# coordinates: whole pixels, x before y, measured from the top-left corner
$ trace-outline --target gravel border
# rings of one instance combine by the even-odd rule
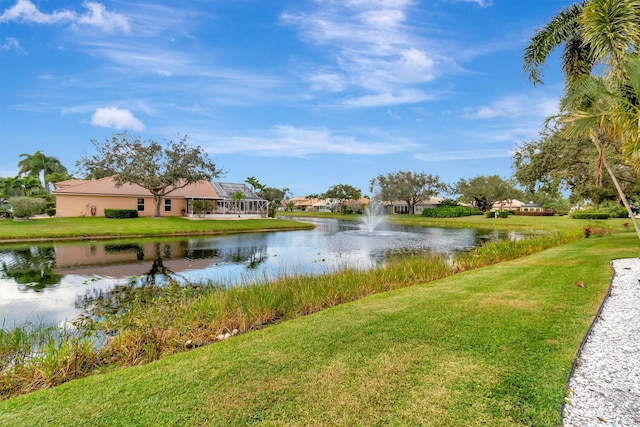
[[[612,264],[615,272],[608,297],[605,300],[598,315],[584,340],[569,378],[567,401],[563,408],[563,426],[568,427],[613,426],[629,427],[640,426],[640,258],[614,260]]]

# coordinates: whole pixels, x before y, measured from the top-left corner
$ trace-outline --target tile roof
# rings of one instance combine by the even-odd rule
[[[102,179],[92,180],[71,180],[58,183],[57,189],[52,193],[62,195],[78,195],[129,196],[142,196],[147,197],[152,196],[150,192],[138,185],[132,184],[124,184],[119,187],[116,186],[112,177],[107,177]],[[203,180],[174,191],[167,195],[168,198],[189,198],[193,197],[202,198],[219,198],[212,186],[210,182]]]

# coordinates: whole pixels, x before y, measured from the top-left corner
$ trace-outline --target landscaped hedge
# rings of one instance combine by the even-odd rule
[[[604,212],[582,211],[572,212],[571,217],[574,219],[607,219],[610,217],[609,213]]]
[[[502,218],[508,218],[508,216],[512,214],[512,212],[505,210],[501,211],[487,211],[484,215],[488,218],[497,218],[495,217]]]
[[[106,218],[114,218],[118,219],[133,218],[138,218],[138,211],[133,209],[105,209],[104,212]]]
[[[461,206],[457,206],[455,207],[446,207],[428,208],[423,210],[421,215],[424,217],[445,218],[458,217],[476,215],[480,215],[483,213],[477,209]]]
[[[553,216],[555,215],[555,211],[551,209],[547,209],[549,210],[539,211],[517,211],[516,210],[515,215],[522,216]]]

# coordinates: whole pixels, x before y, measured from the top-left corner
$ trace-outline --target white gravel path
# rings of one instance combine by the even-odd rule
[[[585,342],[574,371],[569,381],[569,396],[563,412],[563,426],[570,427],[640,426],[640,258],[613,260],[615,273],[612,283],[611,293],[605,302],[601,313]]]

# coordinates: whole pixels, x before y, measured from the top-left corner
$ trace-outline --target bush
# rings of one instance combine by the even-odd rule
[[[447,207],[428,208],[423,210],[421,215],[424,217],[443,218],[447,218],[467,216],[476,215],[480,215],[483,213],[476,209],[460,206],[455,206],[451,207],[445,206]]]
[[[12,212],[7,208],[0,208],[0,219],[8,219],[13,217]]]
[[[605,201],[598,206],[595,211],[603,213],[608,213],[610,218],[628,218],[628,213],[625,207],[616,202],[612,201]]]
[[[11,206],[14,218],[28,218],[36,214],[43,212],[45,202],[42,198],[24,197],[14,197],[8,200]]]
[[[198,200],[193,200],[192,204],[192,208],[193,212],[199,217],[204,217],[207,212],[213,212],[215,209],[214,200],[208,200],[196,199]]]
[[[104,211],[106,219],[107,218],[123,219],[128,218],[138,218],[138,211],[133,209],[105,209]]]
[[[576,211],[571,214],[572,219],[607,219],[610,217],[609,213],[605,212],[583,211]]]
[[[442,199],[438,206],[438,207],[442,208],[449,207],[454,207],[459,206],[459,202],[453,199],[443,198],[445,199]]]
[[[488,218],[497,218],[495,217],[502,218],[508,218],[511,213],[511,212],[505,210],[503,211],[489,211],[484,214]]]
[[[56,209],[55,207],[45,208],[45,213],[50,217],[52,217],[56,215]]]

